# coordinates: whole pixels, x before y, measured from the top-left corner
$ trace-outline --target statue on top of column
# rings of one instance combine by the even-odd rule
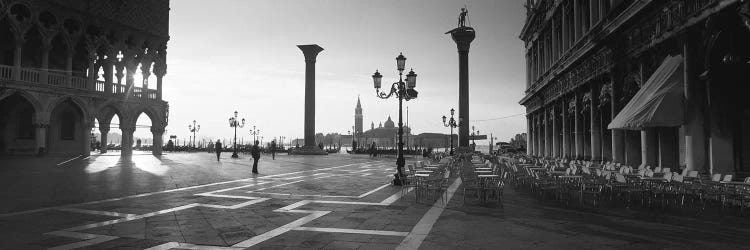
[[[458,23],[458,27],[466,27],[466,20],[468,12],[469,11],[465,8],[461,8],[461,12],[459,16]]]

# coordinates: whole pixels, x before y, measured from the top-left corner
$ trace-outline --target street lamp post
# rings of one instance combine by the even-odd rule
[[[200,125],[196,125],[196,120],[194,120],[192,125],[189,125],[189,131],[193,133],[193,141],[192,146],[195,147],[195,139],[196,131],[197,133],[200,129]]]
[[[237,127],[241,128],[244,127],[245,123],[245,119],[243,118],[241,119],[241,123],[238,119],[238,113],[239,112],[235,111],[234,116],[229,118],[229,122],[230,126],[234,128],[234,138],[233,145],[234,151],[231,157],[234,158],[238,158],[236,143],[236,141]]]
[[[458,127],[462,121],[462,117],[459,117],[459,121],[457,123],[454,117],[455,110],[452,108],[450,111],[451,115],[450,119],[446,121],[447,117],[446,116],[442,116],[442,120],[445,127],[450,127],[450,155],[453,155],[454,153],[453,133],[453,129]]]
[[[399,72],[399,81],[392,84],[391,88],[389,92],[380,92],[382,76],[377,70],[372,76],[373,77],[374,87],[376,90],[376,96],[382,99],[387,99],[395,94],[399,101],[399,112],[398,135],[398,155],[396,163],[397,167],[397,172],[394,176],[393,184],[398,186],[403,185],[402,177],[404,177],[403,170],[405,164],[405,160],[403,156],[403,129],[402,114],[403,100],[409,101],[409,100],[417,98],[418,92],[414,89],[416,85],[416,79],[417,75],[412,69],[406,76],[406,82],[403,81],[403,73],[405,66],[406,57],[401,54],[396,58],[397,64],[397,69]]]
[[[257,129],[256,128],[255,124],[252,129],[250,134],[253,135],[253,145],[256,139],[256,136],[259,135],[259,131],[261,130]]]

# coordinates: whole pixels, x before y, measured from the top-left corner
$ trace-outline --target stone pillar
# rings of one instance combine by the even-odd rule
[[[22,49],[24,42],[20,39],[16,39],[15,45],[14,56],[14,74],[13,79],[19,81],[21,80],[21,71],[22,53]]]
[[[601,124],[599,113],[600,114],[599,108],[598,87],[594,84],[592,84],[590,92],[591,96],[590,107],[590,124],[591,132],[590,136],[591,150],[591,161],[601,161],[602,157],[602,150],[601,137],[602,135],[600,126]]]
[[[51,48],[51,46],[46,44],[46,42],[45,42],[41,49],[42,57],[42,62],[40,76],[40,80],[39,78],[40,83],[45,84],[49,84],[48,78],[49,64],[49,55]]]
[[[614,162],[625,163],[625,156],[624,131],[619,129],[612,129],[611,135],[611,139],[612,161]],[[620,83],[621,77],[620,77],[614,73],[612,75],[612,83],[610,103],[610,122],[616,117],[620,110],[620,108],[618,104],[621,97],[621,91],[620,86],[622,86]],[[608,124],[603,125],[608,127]],[[615,70],[619,70],[617,67]]]
[[[304,145],[302,149],[294,152],[298,154],[325,155],[326,152],[318,148],[315,142],[315,70],[316,58],[319,52],[324,49],[316,44],[312,44],[310,45],[298,45],[297,47],[301,49],[304,55],[306,67],[305,68],[305,92],[304,137]]]
[[[540,157],[544,157],[543,138],[543,133],[542,118],[541,118],[539,113],[537,111],[535,125],[536,123],[536,129],[537,133],[536,134],[537,139],[536,146],[536,155]]]
[[[696,57],[696,40],[691,36],[693,33],[688,31],[683,47],[684,76],[685,114],[685,119],[684,128],[686,148],[685,157],[686,166],[688,170],[703,171],[707,171],[706,149],[705,118],[704,105],[706,105],[705,96],[706,88],[702,81],[698,81],[696,73],[696,64],[702,60]]]
[[[557,113],[557,109],[556,104],[552,104],[554,105],[551,105],[551,110],[550,114],[552,119],[552,136],[553,136],[552,140],[553,148],[552,153],[553,151],[553,157],[560,157],[560,124]]]
[[[83,123],[82,124],[82,132],[81,132],[83,137],[82,148],[82,155],[85,156],[90,156],[91,152],[91,134],[92,124],[87,121]]]
[[[152,141],[153,142],[152,147],[152,154],[155,155],[162,155],[163,138],[164,128],[154,127],[152,127],[151,130],[153,136]]]
[[[113,93],[113,60],[114,57],[110,54],[107,59],[104,59],[102,64],[104,76],[104,91],[106,95],[112,95]]]
[[[580,19],[581,14],[580,5],[580,1],[578,0],[574,0],[573,3],[574,23],[574,34],[573,45],[577,41],[580,36],[582,31],[581,18]]]
[[[568,116],[569,118],[567,104],[565,100],[561,100],[561,112],[562,118],[561,122],[562,126],[562,143],[561,156],[567,158],[569,158],[570,154],[570,143],[569,134]]]
[[[100,149],[100,153],[106,153],[107,151],[108,137],[109,128],[109,124],[106,124],[100,123],[100,129],[99,127],[100,133],[100,137],[101,137],[100,141],[101,141]]]
[[[121,87],[123,84],[122,80],[125,74],[124,73],[125,63],[121,61],[119,62],[114,62],[116,71],[115,76],[117,79],[117,83],[113,92],[118,94],[122,93],[122,91]]]
[[[96,52],[93,50],[89,50],[88,52],[87,50],[88,60],[88,69],[87,86],[89,90],[96,91],[96,87],[97,73],[95,70],[95,68]]]
[[[533,136],[532,119],[530,114],[528,114],[526,115],[527,121],[527,144],[526,148],[527,152],[525,153],[530,156],[534,154],[532,145],[533,141]]]
[[[549,119],[549,113],[547,109],[543,108],[541,113],[543,130],[544,136],[543,134],[544,142],[543,140],[544,156],[546,157],[550,157],[551,153],[550,146],[550,134],[549,124],[550,126]]]
[[[678,129],[674,127],[664,127],[658,129],[659,157],[659,165],[663,168],[671,168],[672,171],[679,171],[679,148]]]
[[[121,145],[121,155],[124,156],[128,156],[132,155],[133,138],[133,134],[136,128],[132,127],[121,127],[122,136]],[[121,123],[124,121],[120,121]]]
[[[469,130],[470,126],[469,101],[469,69],[468,65],[469,61],[469,51],[471,42],[475,39],[475,32],[473,28],[469,27],[460,27],[450,31],[449,32],[457,46],[459,58],[459,117],[463,118],[463,122],[459,125],[459,148],[469,148]]]
[[[73,56],[75,52],[75,51],[71,49],[72,50],[68,50],[68,54],[66,60],[66,86],[68,87],[72,87],[72,83],[73,61]]]
[[[125,75],[126,82],[125,93],[133,93],[132,90],[134,86],[134,76],[136,72],[137,68],[138,62],[135,57],[136,56],[131,53],[126,54],[124,59]]]
[[[49,127],[49,122],[47,121],[48,122],[34,124],[35,126],[35,133],[36,153],[39,155],[43,155],[47,153],[47,131]]]
[[[580,94],[576,93],[576,104],[574,113],[575,125],[574,123],[575,129],[575,144],[576,154],[575,158],[579,159],[584,157],[585,153],[584,152],[584,128],[582,118],[583,118],[583,114],[581,106]]]
[[[641,131],[641,165],[654,167],[657,165],[658,143],[658,138],[656,130],[653,128],[646,128]]]

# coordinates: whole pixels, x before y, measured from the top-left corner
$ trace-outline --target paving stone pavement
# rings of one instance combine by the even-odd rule
[[[696,248],[700,249],[747,248],[746,240],[750,230],[746,220],[737,217],[695,218],[649,210],[582,210],[539,201],[529,195],[506,188],[504,206],[480,204],[470,198],[464,205],[459,179],[450,179],[449,201],[416,201],[413,192],[402,192],[401,188],[389,185],[394,168],[394,159],[344,155],[312,156],[277,155],[276,161],[264,156],[260,163],[260,175],[250,174],[251,158],[232,159],[226,153],[219,163],[211,153],[172,153],[159,157],[143,154],[125,158],[114,155],[99,155],[84,159],[44,158],[22,158],[0,159],[0,199],[0,249],[344,249],[629,249]]]

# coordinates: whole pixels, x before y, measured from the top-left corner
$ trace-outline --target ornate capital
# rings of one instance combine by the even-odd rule
[[[586,92],[582,97],[582,107],[581,111],[582,113],[589,110],[591,108],[592,98],[591,92]]]
[[[35,123],[32,125],[36,128],[40,128],[44,129],[49,127],[51,125],[47,123]]]
[[[574,97],[575,98],[571,98],[568,105],[568,113],[572,114],[575,113],[576,107],[577,101],[576,103],[576,98]]]
[[[606,84],[602,85],[602,87],[599,94],[599,107],[605,106],[611,101],[612,91],[612,86],[611,82]]]

